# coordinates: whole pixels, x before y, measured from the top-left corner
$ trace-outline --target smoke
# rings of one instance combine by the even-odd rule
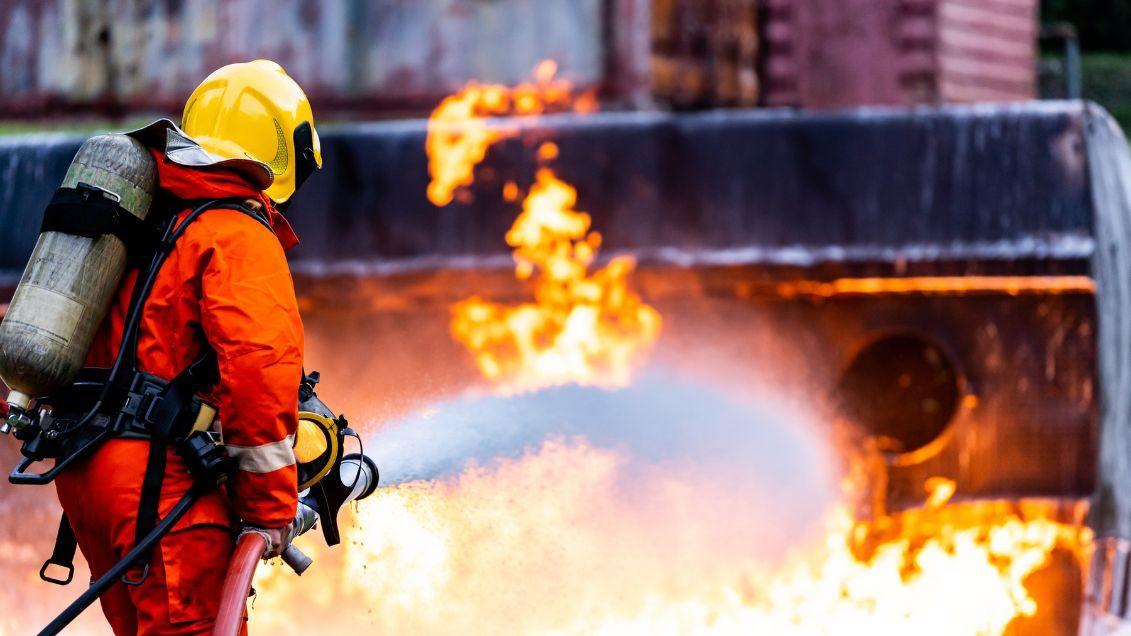
[[[800,476],[796,486],[805,489],[828,457],[810,420],[771,397],[752,394],[740,400],[711,387],[683,380],[665,371],[653,371],[628,388],[614,389],[569,385],[516,396],[472,396],[439,403],[409,417],[390,423],[372,437],[368,453],[378,461],[384,485],[439,478],[458,472],[467,462],[514,456],[550,436],[582,436],[595,445],[628,450],[642,461],[655,462],[697,459],[725,466],[740,466],[753,475],[776,482],[786,482],[790,476]]]
[[[820,433],[803,412],[755,394],[737,396],[655,371],[628,388],[617,390],[568,386],[511,397],[469,396],[440,403],[367,436],[367,451],[381,467],[383,489],[359,506],[346,528],[344,549],[320,554],[314,570],[299,581],[276,566],[265,573],[251,621],[257,629],[286,631],[344,629],[413,634],[482,633],[587,633],[661,628],[674,633],[705,632],[714,611],[742,602],[736,591],[757,589],[756,579],[774,566],[788,548],[820,532],[822,517],[836,499],[836,467]]]
[[[615,390],[569,385],[516,396],[471,396],[440,403],[402,420],[391,423],[370,438],[367,452],[378,462],[382,486],[455,477],[468,466],[494,466],[503,458],[515,459],[551,440],[579,440],[592,447],[615,452],[622,462],[617,487],[624,497],[642,496],[640,484],[652,483],[660,474],[697,490],[704,500],[715,501],[731,509],[725,524],[733,529],[735,522],[752,521],[751,533],[773,525],[786,537],[794,537],[826,511],[836,495],[833,459],[823,436],[810,416],[767,395],[734,396],[707,385],[694,383],[662,370],[654,370],[629,387]],[[775,518],[775,524],[765,524],[767,515]]]

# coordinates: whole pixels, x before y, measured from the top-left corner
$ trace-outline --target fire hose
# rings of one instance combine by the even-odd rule
[[[246,532],[241,535],[237,543],[222,590],[218,615],[212,636],[238,636],[246,619],[246,601],[251,592],[254,575],[268,545],[264,535],[256,532]],[[348,486],[348,491],[344,493],[343,503],[363,499],[372,493],[377,486],[378,474],[375,464],[368,458],[362,455],[350,455],[342,459],[337,482]],[[319,511],[311,498],[304,497],[300,502],[291,530],[291,537],[300,536],[314,528],[320,517]],[[297,574],[301,576],[313,561],[292,544],[285,549],[280,558]]]
[[[206,491],[206,487],[198,483],[191,488],[157,526],[147,535],[121,560],[96,581],[92,582],[91,586],[48,625],[37,636],[53,636],[59,633],[119,580],[130,568],[151,551],[155,545],[188,511],[192,506]]]
[[[213,632],[213,636],[236,636],[240,633],[246,614],[246,600],[250,594],[252,582],[259,563],[268,546],[267,540],[259,533],[246,533],[241,536],[237,542],[223,586],[218,614]]]
[[[365,453],[361,438],[349,426],[344,416],[334,414],[316,395],[315,386],[320,380],[316,371],[304,376],[299,388],[298,428],[294,448],[298,477],[299,503],[288,537],[298,537],[319,525],[328,546],[341,543],[337,517],[344,504],[366,498],[375,491],[379,480],[378,467]],[[237,467],[212,430],[195,430],[176,444],[176,450],[186,461],[194,483],[168,514],[117,563],[90,585],[88,589],[40,632],[38,636],[54,636],[72,622],[97,599],[119,581],[129,584],[123,577],[130,569],[151,557],[152,550],[201,497],[225,483]],[[244,616],[244,608],[258,562],[266,553],[267,537],[250,529],[241,535],[222,592],[222,608],[215,634],[238,635]],[[21,450],[26,457],[9,478],[14,483],[50,483],[61,462],[56,455],[41,455],[29,451],[27,445],[49,434],[37,418],[21,410],[17,415],[30,418],[21,431],[30,431]],[[313,562],[292,544],[281,554],[283,560],[300,576]],[[49,458],[56,458],[56,468],[41,474],[24,472],[29,465]],[[53,580],[44,573],[49,565],[64,566],[73,571],[71,564],[56,561],[54,555],[40,572],[40,578],[63,586],[71,580]],[[350,437],[357,439],[359,452],[343,456],[345,440]]]
[[[38,636],[53,636],[58,634],[107,591],[160,541],[203,495],[214,487],[204,482],[196,482],[157,526],[113,567],[104,574],[42,630]],[[327,515],[337,515],[337,510],[348,502],[368,498],[377,487],[379,476],[376,466],[370,458],[363,455],[348,455],[342,458],[335,483],[340,487],[330,492],[333,498],[305,496],[301,500],[291,528],[293,537],[308,533],[322,518],[331,519]],[[252,579],[267,547],[267,541],[260,533],[244,533],[236,545],[224,584],[214,636],[238,636],[244,620],[244,610],[251,588]],[[313,561],[291,544],[283,553],[283,561],[301,576]],[[336,522],[326,520],[322,526],[333,526],[336,535]],[[329,527],[323,527],[323,532],[329,532]]]
[[[337,511],[346,503],[366,498],[375,491],[379,478],[377,467],[371,459],[361,454],[344,456],[340,462],[337,479],[324,481],[301,498],[291,529],[291,537],[297,537],[311,530],[321,519],[328,542],[332,544],[339,540],[336,519]],[[37,636],[54,636],[58,634],[109,589],[133,566],[147,555],[204,494],[215,486],[198,480],[151,532],[147,535],[119,562],[90,585],[88,589],[40,632]],[[242,536],[237,544],[222,592],[220,608],[214,632],[218,636],[237,636],[245,618],[245,608],[255,571],[267,548],[266,540],[261,534],[247,533]],[[301,576],[313,561],[292,544],[282,554],[283,561]]]

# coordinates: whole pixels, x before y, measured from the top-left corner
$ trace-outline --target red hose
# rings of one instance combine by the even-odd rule
[[[267,548],[267,543],[263,536],[256,533],[248,533],[240,536],[234,551],[222,591],[219,610],[214,629],[213,636],[239,636],[245,632],[246,616],[246,605],[255,572]]]

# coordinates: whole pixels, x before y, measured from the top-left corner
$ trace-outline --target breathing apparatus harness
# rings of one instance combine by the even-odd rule
[[[134,216],[97,194],[102,190],[60,187],[45,213],[43,229],[93,237],[111,233],[123,239],[135,264],[148,259],[139,269],[126,315],[121,344],[111,368],[84,368],[69,386],[36,401],[35,410],[12,410],[6,421],[21,444],[22,459],[8,477],[16,485],[46,485],[74,462],[88,456],[109,439],[145,439],[150,445],[136,523],[134,548],[40,633],[56,634],[120,579],[126,585],[140,585],[148,576],[150,551],[200,497],[225,483],[234,473],[238,463],[225,451],[219,433],[212,430],[216,411],[196,395],[220,381],[216,353],[206,344],[199,356],[169,382],[138,369],[138,339],[143,311],[156,279],[173,248],[191,224],[209,209],[231,209],[246,213],[271,231],[269,220],[239,198],[215,199],[200,202],[179,222],[173,213],[160,225],[139,226]],[[320,521],[328,545],[340,543],[336,514],[347,501],[367,496],[377,487],[377,467],[362,453],[343,455],[346,437],[359,439],[343,416],[337,416],[316,396],[317,371],[304,376],[299,388],[299,424],[307,440],[298,463],[300,502],[291,537],[304,533]],[[62,516],[53,553],[40,570],[41,580],[65,586],[72,580],[77,541],[66,514]],[[160,520],[158,506],[169,447],[185,460],[194,484],[166,516]],[[293,544],[281,555],[300,575],[311,562]],[[354,462],[357,468],[353,483],[342,483],[342,463]],[[53,458],[55,466],[43,472],[31,472],[32,466]],[[52,566],[64,569],[65,576],[53,577],[47,572]],[[144,561],[140,574],[133,578],[127,574]]]
[[[234,473],[235,461],[224,453],[209,427],[215,411],[195,396],[219,380],[215,351],[206,346],[204,352],[169,382],[138,369],[137,348],[141,317],[156,278],[177,240],[206,210],[221,208],[236,209],[267,222],[237,199],[213,199],[196,206],[178,225],[176,216],[169,217],[158,240],[149,244],[150,262],[139,271],[128,308],[119,350],[111,369],[85,368],[71,385],[38,401],[45,406],[35,413],[14,414],[24,419],[13,433],[20,441],[23,458],[8,478],[12,484],[40,485],[49,483],[76,460],[87,456],[111,438],[149,439],[150,445],[134,535],[137,544],[158,525],[158,504],[169,445],[184,458],[196,481],[216,487]],[[70,189],[60,189],[46,211],[43,231],[60,231],[82,235],[112,233],[118,219],[137,218],[104,205],[89,206]],[[54,552],[40,571],[42,580],[65,585],[73,578],[74,534],[64,514]],[[56,465],[43,473],[29,472],[30,466],[52,458]],[[51,577],[47,572],[50,565],[66,569],[66,578]],[[148,563],[137,580],[123,579],[128,584],[140,584],[148,574]],[[145,243],[132,239],[130,253],[136,256]]]

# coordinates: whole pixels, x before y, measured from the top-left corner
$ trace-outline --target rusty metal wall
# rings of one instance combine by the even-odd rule
[[[142,111],[177,112],[184,97],[207,72],[224,63],[262,57],[278,60],[305,86],[322,113],[375,114],[421,113],[470,79],[514,83],[527,79],[539,59],[555,58],[565,77],[584,89],[597,89],[608,107],[645,107],[657,104],[685,108],[764,105],[812,108],[1022,100],[1035,97],[1037,0],[229,0],[0,0],[0,116],[24,117],[90,109],[108,114]]]
[[[706,106],[756,106],[758,101],[757,56],[758,41],[757,2],[753,0],[653,0],[651,8],[652,68],[652,93],[658,100],[680,107]]]
[[[859,105],[901,105],[1026,100],[1036,97],[1036,45],[1038,10],[1037,0],[764,0],[761,9],[763,44],[760,62],[764,105],[814,108],[838,108]]]
[[[0,0],[0,115],[17,116],[82,109],[176,111],[189,91],[211,70],[225,63],[265,57],[279,61],[299,80],[322,109],[382,112],[426,108],[470,79],[515,83],[528,78],[539,60],[551,57],[559,62],[561,74],[583,88],[604,89],[612,99],[634,102],[647,87],[636,56],[648,54],[627,30],[639,29],[645,0],[373,0],[151,0],[105,0],[99,3],[70,0]]]
[[[990,101],[1031,98],[1036,95],[1036,75],[1038,6],[1031,0],[942,0],[939,9],[939,44],[938,55],[940,92],[946,101],[957,102]]]

